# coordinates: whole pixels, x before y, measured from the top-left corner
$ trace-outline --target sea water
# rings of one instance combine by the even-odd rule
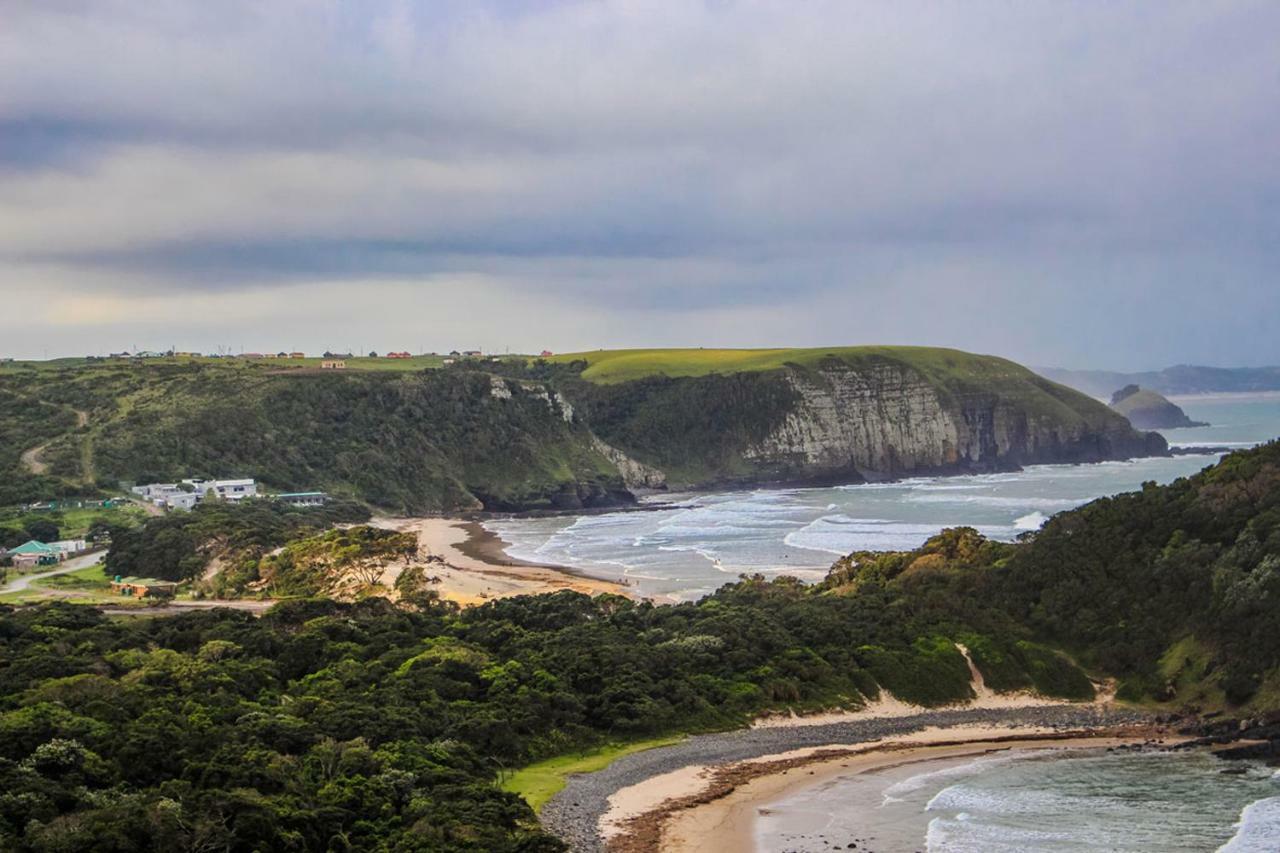
[[[1257,853],[1280,850],[1280,782],[1272,768],[1249,762],[1241,774],[1223,774],[1228,764],[1203,751],[1025,750],[1003,751],[982,757],[929,761],[827,780],[760,806],[754,827],[758,851],[814,851],[852,848],[886,853],[927,850],[931,853],[1061,853],[1221,851],[1228,853]]]
[[[969,525],[994,538],[1010,541],[1022,532],[1038,529],[1051,515],[1100,497],[1140,488],[1144,481],[1166,483],[1194,473],[1220,458],[1214,453],[1083,465],[1039,465],[1017,472],[947,477],[918,477],[895,482],[823,488],[762,489],[653,497],[647,502],[662,508],[591,515],[490,521],[485,525],[508,542],[507,553],[514,558],[574,568],[593,575],[626,581],[642,593],[691,601],[744,574],[793,575],[809,582],[821,579],[836,558],[855,550],[893,550],[914,548],[945,527]],[[1209,427],[1172,430],[1163,433],[1174,447],[1247,447],[1280,436],[1280,393],[1174,398],[1192,419],[1211,423]]]

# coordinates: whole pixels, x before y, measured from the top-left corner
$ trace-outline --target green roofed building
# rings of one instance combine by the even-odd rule
[[[36,540],[29,541],[7,552],[7,556],[11,558],[16,567],[26,567],[42,565],[52,565],[60,562],[63,557],[63,552],[56,547]]]

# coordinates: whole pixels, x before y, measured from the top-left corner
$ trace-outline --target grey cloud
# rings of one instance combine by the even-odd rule
[[[1130,4],[668,2],[192,2],[8,3],[0,36],[0,263],[10,268],[0,288],[37,287],[39,270],[57,269],[56,286],[71,294],[201,293],[242,301],[267,290],[339,281],[408,299],[405,281],[437,294],[453,274],[490,276],[492,310],[456,322],[505,326],[575,308],[624,343],[796,343],[907,339],[1002,352],[1036,361],[1126,367],[1180,360],[1279,361],[1280,319],[1205,307],[1207,290],[1273,308],[1280,233],[1280,83],[1274,57],[1280,10],[1266,2]],[[509,318],[503,291],[537,294]],[[1168,329],[1200,330],[1179,341]]]

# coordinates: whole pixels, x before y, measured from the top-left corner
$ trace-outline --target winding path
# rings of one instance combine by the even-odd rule
[[[25,451],[21,455],[21,463],[32,475],[42,475],[47,472],[48,466],[41,457],[43,452],[46,448],[48,444],[43,444]]]
[[[45,572],[26,574],[17,577],[0,587],[0,594],[25,591],[33,582],[64,574],[67,574],[100,562],[105,552],[100,551],[72,558],[61,564],[58,568]]]

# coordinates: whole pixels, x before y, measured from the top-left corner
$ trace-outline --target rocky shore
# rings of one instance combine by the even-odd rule
[[[695,736],[675,745],[627,755],[598,772],[570,777],[564,789],[545,804],[540,814],[542,823],[578,853],[602,853],[606,848],[598,826],[609,808],[609,799],[617,792],[651,778],[695,765],[716,766],[807,748],[854,745],[917,732],[926,728],[982,725],[1009,729],[1035,727],[1064,732],[1127,727],[1154,723],[1149,714],[1097,705],[1062,704],[1008,709],[946,709],[892,717],[855,719],[819,725],[761,727]]]

